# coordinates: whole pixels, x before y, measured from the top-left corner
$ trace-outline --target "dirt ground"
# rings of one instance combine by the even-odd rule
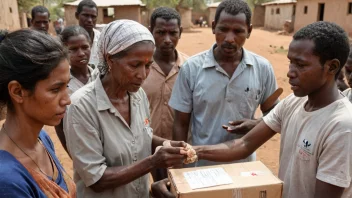
[[[275,33],[266,31],[259,29],[254,29],[250,38],[245,44],[245,48],[258,54],[268,59],[271,63],[273,65],[278,85],[284,89],[284,92],[281,97],[282,98],[291,93],[290,87],[287,81],[286,73],[288,69],[288,61],[286,57],[288,46],[291,40],[291,36],[282,36]],[[191,31],[184,32],[177,48],[181,51],[191,56],[210,48],[215,41],[214,35],[212,33],[210,28],[204,28],[200,29],[194,29]],[[277,174],[279,163],[279,156],[280,136],[276,135],[259,149],[257,152],[257,160],[261,161],[265,164],[272,170],[274,174]],[[57,155],[67,172],[72,176],[72,161],[62,147],[53,128],[46,126],[45,129],[51,137],[55,145]]]

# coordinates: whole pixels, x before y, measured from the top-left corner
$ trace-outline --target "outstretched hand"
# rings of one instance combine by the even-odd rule
[[[230,121],[229,124],[230,125],[223,125],[222,127],[230,133],[241,134],[245,134],[247,133],[258,124],[262,120],[258,119],[260,120],[243,119],[243,120],[234,121]]]

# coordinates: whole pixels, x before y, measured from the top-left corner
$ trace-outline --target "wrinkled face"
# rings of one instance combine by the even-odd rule
[[[50,74],[46,79],[37,82],[36,86],[33,92],[27,95],[29,97],[24,97],[23,104],[23,109],[28,116],[32,118],[35,122],[40,123],[46,125],[55,126],[59,124],[61,120],[64,116],[66,110],[66,106],[70,104],[70,99],[68,94],[68,90],[67,86],[70,79],[69,65],[67,60],[63,59],[59,64]]]
[[[161,18],[157,18],[155,22],[155,25],[152,31],[156,44],[156,50],[161,53],[166,55],[170,55],[170,53],[174,53],[176,47],[180,38],[182,30],[183,29],[179,27],[177,19],[173,19],[167,20]]]
[[[318,92],[321,88],[327,81],[327,67],[323,67],[320,62],[320,58],[313,53],[315,45],[313,41],[309,40],[293,40],[289,47],[288,56],[287,56],[290,62],[289,66],[289,70],[287,74],[291,88],[294,92],[295,96],[302,97],[306,96],[312,93]]]
[[[90,49],[90,45],[88,39],[82,33],[81,35],[75,36],[71,36],[65,44],[68,50],[69,54],[69,58],[71,67],[78,67],[82,68],[82,67],[86,68],[88,64],[90,57],[91,50]]]
[[[234,16],[234,15],[229,14],[224,11],[222,11],[216,25],[213,21],[212,28],[213,34],[215,34],[218,50],[223,56],[232,57],[239,51],[240,51],[244,44],[247,38],[249,38],[251,31],[251,27],[248,27],[246,23],[246,17],[244,13],[240,13]]]
[[[108,63],[111,68],[111,74],[115,82],[125,90],[129,92],[137,92],[149,74],[150,70],[150,66],[153,62],[154,44],[150,42],[143,42],[137,44],[133,46],[128,50],[127,54],[122,57],[116,58],[108,58]]]
[[[38,30],[48,32],[49,26],[49,24],[50,20],[47,12],[43,13],[38,12],[34,14],[36,15],[35,16],[33,20],[32,18],[31,24],[32,22],[32,28],[36,30]]]
[[[79,22],[79,25],[85,29],[89,32],[92,32],[94,27],[95,27],[97,19],[97,9],[94,7],[90,8],[92,7],[83,6],[83,8],[81,12],[77,15],[76,13],[76,17]]]
[[[345,76],[347,80],[349,86],[352,87],[352,74],[351,76],[352,72],[352,58],[349,57],[346,63],[344,69],[345,67]]]

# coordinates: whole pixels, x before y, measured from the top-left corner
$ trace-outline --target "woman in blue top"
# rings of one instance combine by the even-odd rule
[[[33,30],[20,30],[6,35],[0,33],[0,108],[7,107],[7,113],[6,120],[0,131],[0,197],[44,197],[67,198],[76,197],[76,192],[74,183],[67,175],[55,155],[53,144],[48,135],[41,129],[45,125],[55,126],[59,124],[65,113],[66,107],[70,102],[67,87],[70,78],[69,65],[66,57],[67,55],[60,42],[49,36]]]

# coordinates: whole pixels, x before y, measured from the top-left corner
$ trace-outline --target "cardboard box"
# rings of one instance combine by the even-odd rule
[[[178,198],[281,198],[282,194],[283,182],[275,176],[272,173],[263,163],[259,161],[253,162],[228,164],[213,166],[178,169],[169,169],[168,174],[171,184],[171,192]],[[222,167],[234,182],[231,184],[222,185],[211,187],[196,189],[192,189],[188,183],[184,175],[185,172],[193,171],[202,169],[217,168]]]

